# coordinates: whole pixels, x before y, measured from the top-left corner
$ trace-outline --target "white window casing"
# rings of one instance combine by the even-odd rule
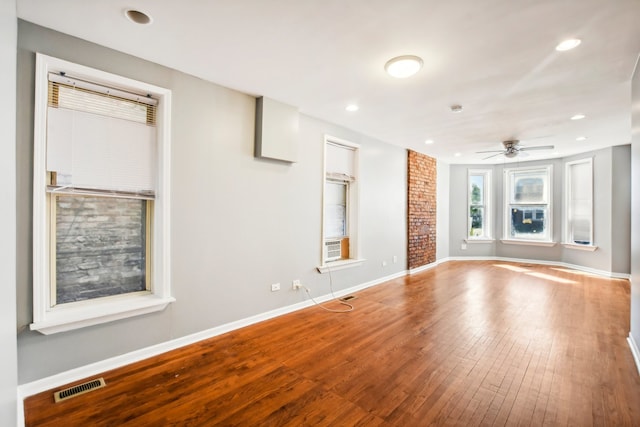
[[[504,169],[504,214],[503,243],[526,244],[548,246],[556,244],[552,241],[553,236],[552,177],[552,165]]]
[[[325,135],[324,178],[322,206],[323,206],[321,264],[317,269],[322,273],[332,270],[351,267],[361,265],[364,260],[359,258],[360,252],[358,238],[359,223],[358,218],[358,188],[359,184],[358,171],[358,159],[359,145],[337,138]],[[337,241],[348,242],[348,257],[343,253],[337,251]]]
[[[170,269],[170,141],[171,94],[170,90],[37,53],[36,57],[34,142],[33,235],[33,321],[30,328],[45,334],[51,334],[161,310],[176,299],[171,296]],[[149,292],[127,294],[57,305],[52,304],[51,267],[51,250],[49,231],[49,200],[47,193],[96,193],[120,191],[123,196],[144,199],[153,199],[151,250],[153,257],[151,276],[152,284]],[[102,117],[73,109],[48,107],[48,81],[50,75],[68,77],[98,87],[117,88],[118,94],[139,94],[142,103],[158,103],[154,128],[124,118]],[[88,134],[92,137],[91,154],[81,142]],[[48,171],[61,171],[53,186]],[[118,120],[118,127],[109,123]]]

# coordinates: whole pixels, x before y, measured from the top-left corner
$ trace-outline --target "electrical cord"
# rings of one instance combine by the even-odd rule
[[[344,305],[350,308],[343,310],[338,310],[330,309],[317,302],[310,293],[310,289],[303,285],[299,285],[304,288],[307,294],[314,304],[326,311],[336,313],[347,313],[352,311],[355,309],[354,306],[344,301],[338,299],[335,295],[333,290],[332,281],[331,268],[328,269],[330,282],[329,284],[330,286],[330,291],[334,301],[336,301],[343,305]]]

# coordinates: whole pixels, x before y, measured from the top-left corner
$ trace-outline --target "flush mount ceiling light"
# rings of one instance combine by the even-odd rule
[[[451,112],[455,113],[459,113],[463,111],[463,107],[460,105],[452,105],[450,108]]]
[[[134,23],[142,25],[147,25],[152,23],[152,19],[151,16],[145,13],[138,10],[133,9],[129,9],[124,12],[127,19]]]
[[[457,152],[453,155],[456,157],[460,157],[462,154],[459,152]]]
[[[385,65],[385,71],[391,76],[397,78],[407,78],[417,73],[422,68],[423,60],[419,57],[412,55],[403,55],[405,56],[400,56],[390,59]]]
[[[345,107],[346,111],[353,112],[358,111],[359,109],[358,105],[354,104],[350,104]]]
[[[427,145],[433,144],[435,142],[431,139],[428,139],[423,142]]]
[[[583,114],[578,114],[574,115],[569,119],[574,120],[580,120],[585,118],[586,116]]]
[[[567,51],[572,49],[580,45],[581,41],[580,39],[567,39],[558,44],[555,49],[558,51]]]
[[[586,136],[580,136],[576,138],[576,141],[584,141],[588,139]]]

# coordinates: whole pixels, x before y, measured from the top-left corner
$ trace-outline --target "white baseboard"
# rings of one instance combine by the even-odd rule
[[[630,274],[624,273],[619,273],[596,269],[592,268],[558,261],[552,261],[528,259],[524,259],[504,257],[489,256],[483,257],[472,257],[458,256],[456,257],[450,257],[443,259],[447,261],[467,261],[471,260],[482,261],[497,261],[518,263],[544,265],[563,267],[609,278],[620,279],[630,279]]]
[[[630,331],[627,341],[630,347],[639,375],[640,375],[640,351]]]
[[[23,402],[26,397],[111,370],[216,336],[238,329],[312,306],[314,301],[306,300],[301,302],[242,319],[189,335],[87,365],[27,383],[18,386],[18,427],[24,426],[24,417]],[[447,257],[437,260],[433,263],[410,270],[405,270],[348,288],[313,298],[320,303],[331,300],[334,296],[338,298],[398,278],[419,273],[430,269],[449,261],[484,260],[547,265],[561,266],[607,277],[628,279],[631,275],[608,272],[560,262],[497,257]],[[640,353],[631,335],[627,338],[640,373]]]
[[[18,385],[18,396],[19,418],[23,411],[23,402],[25,398],[57,387],[133,363],[185,346],[254,324],[300,310],[314,305],[313,301],[307,300],[301,302],[246,318],[165,342],[87,365],[24,384]],[[337,298],[407,275],[407,271],[401,271],[396,273],[348,288],[337,291],[332,295],[330,293],[313,298],[320,303],[332,300],[334,295]]]

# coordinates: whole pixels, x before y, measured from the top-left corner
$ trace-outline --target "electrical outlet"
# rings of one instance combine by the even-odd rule
[[[398,257],[394,255],[392,261],[393,259],[393,263],[397,263],[398,259]]]
[[[295,290],[297,290],[301,288],[302,286],[300,282],[300,280],[293,280],[292,284],[292,288]]]
[[[464,250],[468,249],[467,248],[467,243],[465,242],[464,241],[461,245],[461,249]]]
[[[272,292],[279,291],[280,289],[280,283],[276,283],[271,285],[271,290]]]
[[[387,266],[387,262],[386,261],[382,261],[382,267],[386,267]]]

